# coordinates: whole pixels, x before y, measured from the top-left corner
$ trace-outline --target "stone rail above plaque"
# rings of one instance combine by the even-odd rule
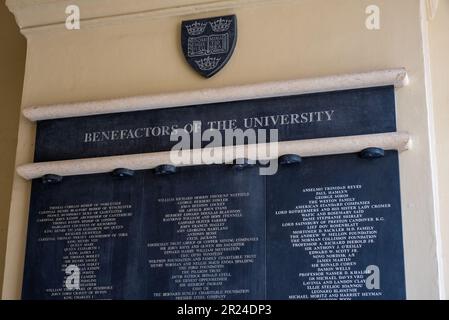
[[[210,89],[153,95],[98,101],[36,106],[25,106],[22,111],[23,115],[29,120],[34,121],[115,113],[147,110],[214,103],[257,99],[314,93],[387,86],[398,88],[405,86],[410,82],[405,68],[398,68],[376,71],[323,77],[262,83],[256,84]]]
[[[404,68],[365,73],[250,85],[143,97],[61,105],[25,107],[23,113],[29,119],[38,120],[35,159],[35,163],[22,165],[17,168],[18,174],[27,179],[33,179],[49,173],[71,175],[108,172],[115,167],[124,167],[136,170],[151,169],[161,164],[171,164],[168,152],[177,143],[170,140],[170,133],[180,128],[193,127],[195,120],[200,122],[202,132],[208,129],[224,130],[228,128],[279,129],[280,154],[293,153],[309,156],[358,152],[367,147],[376,146],[389,150],[407,150],[411,140],[407,133],[397,133],[396,128],[394,88],[408,84],[408,78]],[[231,149],[242,149],[249,159],[266,160],[253,155],[253,146],[225,146],[224,154],[236,154]],[[227,157],[222,163],[233,162],[233,158]]]
[[[117,168],[127,168],[133,170],[149,170],[165,164],[171,164],[170,151],[161,152],[92,158],[54,161],[26,164],[18,167],[17,171],[20,176],[27,180],[39,178],[49,174],[55,174],[61,176],[68,176],[111,172]],[[408,150],[412,142],[409,133],[387,133],[344,137],[313,139],[282,142],[278,142],[279,155],[290,154],[298,154],[304,157],[309,157],[339,154],[356,153],[373,146],[387,150],[396,150],[400,152]],[[247,159],[256,160],[273,160],[272,158],[258,156],[257,145],[243,145],[214,148],[223,150],[224,159],[223,163],[232,163],[235,159],[235,154],[244,154]],[[189,150],[189,158],[200,158],[195,155],[200,154],[202,150]],[[198,163],[194,165],[200,165],[205,163]]]

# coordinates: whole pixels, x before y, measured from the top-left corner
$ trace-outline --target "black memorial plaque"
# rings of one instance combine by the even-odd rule
[[[175,130],[184,128],[190,132],[194,121],[200,122],[202,132],[210,128],[221,129],[233,126],[242,129],[279,129],[279,141],[369,134],[396,131],[394,87],[385,87],[272,98],[163,109],[75,118],[39,121],[37,130],[35,162],[62,160],[163,151],[170,150],[177,142],[170,141],[170,134]]]
[[[39,179],[33,180],[23,287],[23,299],[405,299],[405,289],[398,161],[397,151],[387,151],[384,158],[368,160],[353,154],[306,158],[301,165],[281,166],[273,176],[260,176],[258,166],[239,171],[227,165],[180,167],[174,175],[157,175],[151,170],[136,172],[133,177],[119,178],[109,174],[101,174],[67,177],[59,184],[45,184]],[[164,127],[179,128],[199,120],[201,133],[210,126],[232,124],[234,128],[279,129],[279,141],[390,132],[396,131],[394,89],[386,87],[195,106],[38,122],[35,159],[41,161],[94,157],[168,150],[176,143],[166,134],[137,137],[136,133]]]
[[[147,201],[146,216],[145,224],[148,229],[149,272],[154,275],[148,277],[148,298],[155,299],[171,298],[184,299],[265,299],[265,281],[259,281],[265,277],[265,189],[264,178],[260,176],[257,167],[239,172],[223,165],[185,169],[179,174],[159,178],[156,182],[157,189],[150,193],[151,197]],[[217,184],[217,176],[221,180]]]
[[[43,184],[41,180],[33,181],[29,221],[27,250],[22,299],[104,299],[137,298],[142,291],[140,281],[129,281],[142,270],[141,248],[135,245],[143,241],[143,213],[141,201],[143,196],[144,174],[139,172],[132,180],[114,178],[109,174],[66,177],[63,183],[54,185]],[[74,275],[75,270],[69,266],[76,266],[79,270],[79,291],[74,282],[66,276]],[[73,286],[66,286],[66,280]]]
[[[139,171],[131,178],[117,178],[108,174],[68,177],[59,185],[45,185],[39,180],[34,181],[31,203],[30,227],[26,260],[34,262],[25,267],[23,299],[207,299],[260,299],[265,297],[265,282],[257,280],[265,276],[265,191],[264,178],[258,174],[257,168],[238,172],[226,166],[180,168],[178,174],[170,176],[159,176],[150,171]],[[74,271],[69,266],[77,266],[80,275],[79,289],[74,289],[74,283],[66,285]],[[221,177],[221,183],[216,186],[215,177]]]
[[[277,174],[267,178],[267,260],[267,286],[268,298],[273,299],[405,299],[401,207],[400,200],[398,159],[396,151],[388,151],[383,159],[369,160],[363,159],[353,154],[308,158],[304,159],[300,166],[281,167]]]

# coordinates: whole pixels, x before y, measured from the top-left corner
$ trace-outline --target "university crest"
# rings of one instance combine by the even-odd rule
[[[211,77],[223,68],[232,56],[236,44],[237,36],[237,21],[235,15],[226,16],[185,21],[182,22],[181,38],[181,42],[184,55],[190,66],[201,75],[207,78]]]

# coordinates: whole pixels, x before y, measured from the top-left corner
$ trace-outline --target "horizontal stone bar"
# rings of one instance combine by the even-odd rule
[[[273,97],[355,89],[392,85],[399,88],[409,84],[406,69],[400,68],[362,73],[341,75],[295,80],[281,81],[247,85],[174,93],[132,97],[119,99],[53,105],[24,107],[22,112],[25,117],[32,121],[85,116],[113,113],[126,112],[204,104]]]
[[[72,160],[46,162],[25,164],[18,167],[16,172],[22,177],[28,180],[42,177],[47,174],[53,174],[63,176],[81,175],[111,172],[118,168],[125,168],[135,170],[149,170],[163,164],[171,164],[181,166],[211,164],[204,160],[204,155],[221,154],[222,158],[214,164],[232,163],[235,159],[244,158],[255,160],[273,160],[282,155],[289,154],[297,154],[303,157],[321,156],[359,152],[366,148],[376,147],[388,150],[406,151],[411,147],[411,136],[407,133],[401,132],[342,137],[290,141],[275,143],[256,144],[187,150],[184,150],[186,159],[192,159],[191,163],[179,163],[173,160],[176,151],[170,151],[151,153],[104,157]]]

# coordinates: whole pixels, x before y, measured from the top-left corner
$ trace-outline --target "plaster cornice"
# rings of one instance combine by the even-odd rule
[[[262,5],[270,3],[274,4],[288,1],[293,2],[299,0],[150,0],[94,0],[6,0],[6,4],[10,11],[15,15],[17,23],[24,34],[36,31],[51,30],[57,29],[61,30],[66,18],[65,10],[68,5],[77,5],[80,7],[82,27],[88,27],[102,25],[117,22],[123,23],[124,20],[131,19],[133,20],[141,18],[148,19],[172,16],[178,16],[198,14],[204,12],[235,9],[241,7]]]

